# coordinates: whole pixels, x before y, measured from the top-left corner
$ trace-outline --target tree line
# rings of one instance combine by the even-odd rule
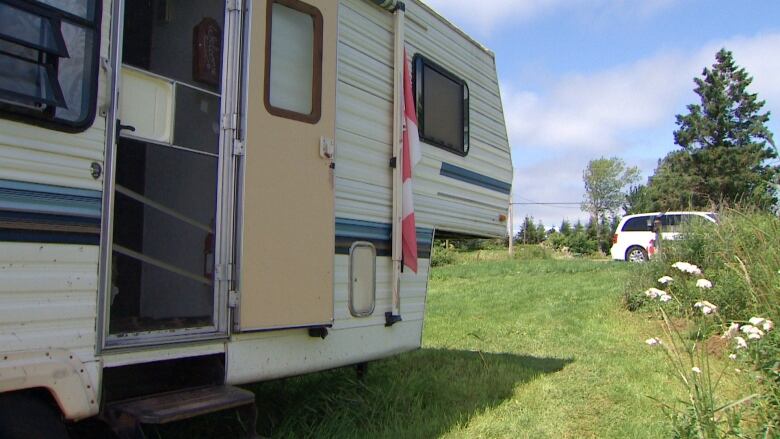
[[[545,229],[544,225],[540,222],[535,223],[533,216],[525,216],[514,238],[515,244],[540,244],[545,243],[557,250],[567,250],[576,254],[591,254],[600,251],[607,254],[611,245],[611,236],[620,218],[616,217],[609,220],[596,221],[592,218],[584,223],[579,219],[573,224],[568,220],[564,219],[558,228]]]

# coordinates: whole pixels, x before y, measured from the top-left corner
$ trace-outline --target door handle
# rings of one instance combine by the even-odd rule
[[[320,137],[320,147],[319,152],[321,157],[327,159],[333,159],[335,154],[335,141],[332,139],[324,137]]]
[[[117,119],[116,124],[116,137],[118,141],[121,131],[126,130],[131,132],[135,132],[136,130],[135,126],[129,125],[122,125],[121,120]]]

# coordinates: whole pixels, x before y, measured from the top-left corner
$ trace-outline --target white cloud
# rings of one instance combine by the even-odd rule
[[[585,150],[597,153],[608,153],[627,146],[628,139],[635,130],[650,129],[670,120],[683,103],[693,102],[693,77],[700,75],[702,68],[713,64],[715,52],[722,47],[732,51],[737,64],[744,67],[755,79],[749,90],[759,94],[759,98],[767,101],[767,110],[780,109],[780,82],[776,79],[780,73],[780,56],[771,56],[780,46],[780,34],[770,34],[751,38],[738,38],[711,44],[693,53],[661,53],[629,64],[610,68],[591,75],[568,75],[563,77],[546,92],[542,93],[518,89],[510,82],[502,84],[505,114],[512,146],[531,145],[559,150],[575,149],[579,151]]]
[[[679,0],[484,0],[480,1],[468,0],[422,0],[447,17],[473,29],[482,34],[488,34],[500,28],[517,24],[552,12],[558,9],[565,8],[571,10],[577,9],[576,14],[598,14],[602,15],[619,14],[626,14],[647,17],[667,8]]]
[[[487,0],[483,1],[465,0],[422,0],[446,17],[454,19],[467,25],[476,27],[481,32],[486,33],[496,26],[504,25],[517,20],[523,21],[552,10],[569,2],[562,0]]]
[[[549,92],[543,94],[514,90],[511,84],[505,84],[504,95],[504,106],[512,145],[532,145],[559,150],[575,149],[607,154],[625,145],[625,139],[621,139],[621,134],[631,130],[652,126],[668,118],[680,98],[680,91],[690,87],[692,77],[697,70],[692,63],[687,69],[684,55],[662,54],[625,66],[620,66],[591,75],[570,75],[562,78]]]
[[[582,200],[582,168],[579,160],[573,160],[557,156],[531,165],[516,167],[513,185],[513,201],[522,203],[535,202],[557,202],[576,203]],[[546,205],[523,204],[513,206],[515,234],[526,215],[534,217],[535,222],[541,221],[548,227],[560,225],[561,219],[566,218],[574,222],[578,219],[586,220],[587,215],[580,211],[579,206],[566,204]]]
[[[674,128],[674,114],[684,111],[684,105],[695,101],[693,77],[700,75],[703,67],[713,65],[715,52],[722,47],[732,51],[737,64],[745,68],[755,79],[749,90],[768,102],[764,109],[780,120],[780,60],[775,54],[780,46],[780,33],[713,42],[691,53],[665,52],[629,64],[612,67],[590,75],[567,75],[554,82],[548,90],[533,92],[516,87],[511,82],[502,84],[505,115],[517,173],[514,188],[516,201],[521,197],[538,201],[578,201],[582,199],[583,189],[581,174],[589,159],[615,155],[622,157],[631,165],[639,165],[646,174],[652,172],[657,159],[674,148],[671,134]],[[585,216],[577,213],[577,207],[563,208],[524,206],[524,211],[549,225],[556,224],[563,217],[576,218]],[[769,128],[780,127],[777,121],[772,121]]]

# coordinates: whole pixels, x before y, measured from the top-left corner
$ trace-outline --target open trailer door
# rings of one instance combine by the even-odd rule
[[[242,224],[243,230],[240,287],[239,326],[242,331],[331,325],[333,317],[334,201],[333,158],[334,153],[337,19],[337,3],[329,0],[267,0],[253,2],[251,14],[246,123],[246,152]]]

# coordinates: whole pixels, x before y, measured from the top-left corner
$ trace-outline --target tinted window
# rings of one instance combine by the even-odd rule
[[[469,147],[469,94],[467,85],[463,80],[419,54],[414,57],[414,70],[413,74],[420,136],[423,141],[449,150],[460,155],[466,155]]]
[[[628,219],[623,226],[622,231],[651,231],[652,226],[653,218],[652,216],[642,216]]]
[[[99,2],[92,0],[56,0],[36,1],[0,0],[0,87],[0,111],[14,119],[37,120],[53,127],[73,131],[83,129],[90,125],[94,117],[97,86]]]
[[[662,232],[679,232],[681,226],[685,220],[684,216],[685,217],[689,217],[689,215],[672,214],[670,215],[663,215],[661,218]]]

